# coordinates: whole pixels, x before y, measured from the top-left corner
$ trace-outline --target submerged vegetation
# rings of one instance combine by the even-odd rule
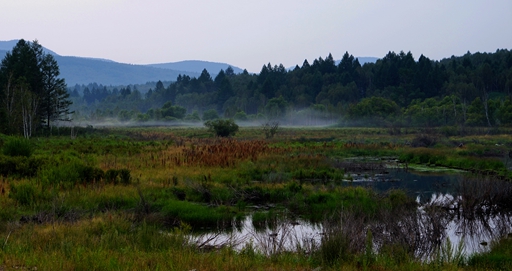
[[[28,140],[1,135],[0,176],[0,268],[51,270],[91,269],[96,270],[132,269],[137,270],[165,270],[316,269],[380,270],[397,269],[417,270],[448,269],[509,269],[512,256],[507,248],[510,228],[506,222],[512,211],[511,158],[512,139],[507,134],[480,135],[476,129],[471,136],[442,136],[442,130],[403,130],[398,138],[391,130],[376,128],[295,128],[279,127],[279,133],[269,137],[267,127],[243,127],[231,138],[214,137],[204,128],[66,128],[52,130],[52,136],[41,136]],[[434,198],[422,205],[405,190],[378,191],[358,184],[354,178],[382,175],[391,170],[405,171],[416,166],[431,168],[454,168],[468,173],[454,189],[459,196]],[[490,218],[498,232],[487,233],[489,251],[466,256],[463,244],[451,243],[444,230],[448,221],[458,221],[470,237],[488,228]],[[239,231],[247,217],[256,230],[245,240],[228,239],[216,244],[216,235]],[[301,235],[292,229],[305,222],[316,224],[323,233],[314,237]],[[433,138],[427,146],[412,142],[426,142],[425,137]]]

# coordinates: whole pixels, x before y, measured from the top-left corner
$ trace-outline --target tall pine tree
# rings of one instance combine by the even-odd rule
[[[49,127],[52,121],[57,120],[68,120],[70,102],[64,79],[58,77],[60,74],[57,62],[52,55],[44,53],[42,46],[37,41],[31,42],[27,42],[22,39],[13,47],[12,51],[8,52],[1,63],[0,74],[0,118],[3,118],[0,125],[0,129],[4,132],[11,133],[18,133],[23,132],[27,137],[32,133],[27,133],[27,129],[38,128],[45,124]],[[23,118],[27,123],[20,124],[6,121],[9,110],[14,114],[24,114]],[[14,104],[14,109],[9,107],[8,97],[20,97],[22,89],[25,102],[18,98],[19,102]],[[26,111],[29,97],[30,99],[30,110],[34,111],[29,113],[33,118],[28,119]],[[15,84],[22,81],[24,85]],[[27,126],[29,121],[30,127]],[[28,95],[26,91],[30,92]]]

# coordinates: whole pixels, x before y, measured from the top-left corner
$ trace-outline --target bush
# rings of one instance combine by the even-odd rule
[[[37,192],[33,184],[29,183],[21,183],[17,184],[12,184],[11,187],[9,194],[9,197],[13,199],[19,203],[19,204],[28,206],[34,204],[37,198]]]
[[[221,137],[225,137],[234,136],[238,131],[239,127],[233,120],[229,119],[218,119],[216,120],[211,120],[207,121],[204,125],[208,127],[209,131],[215,133],[215,135]]]
[[[122,184],[126,185],[130,184],[131,180],[131,178],[130,171],[127,169],[120,169],[119,172],[120,179]]]
[[[98,182],[102,180],[104,176],[104,173],[102,169],[93,167],[91,166],[78,166],[78,170],[79,178],[83,184],[93,183],[94,182]]]
[[[107,183],[117,184],[118,182],[118,177],[119,173],[118,170],[114,169],[108,169],[105,173],[105,179]]]
[[[31,157],[29,158],[21,156],[12,157],[6,156],[0,156],[0,175],[5,176],[13,176],[22,178],[23,177],[32,177],[36,175],[39,170],[46,161],[40,158]]]
[[[115,184],[122,183],[122,184],[127,185],[131,183],[131,175],[129,170],[127,169],[118,169],[120,170],[113,169],[109,169],[104,173],[104,178],[107,183]]]
[[[279,127],[279,122],[275,121],[271,123],[269,122],[268,122],[262,125],[262,128],[266,138],[267,139],[273,138],[278,131]]]
[[[13,157],[15,156],[19,156],[30,157],[33,151],[32,145],[31,144],[29,140],[24,138],[13,138],[9,140],[4,144],[3,151],[4,155]]]
[[[56,166],[50,166],[42,169],[40,173],[40,177],[44,186],[48,186],[52,187],[61,185],[67,188],[71,188],[80,180],[81,174],[83,177],[82,169],[83,165],[75,161],[64,165]]]

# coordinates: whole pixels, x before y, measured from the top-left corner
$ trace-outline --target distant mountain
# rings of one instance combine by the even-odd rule
[[[48,49],[43,47],[44,51],[54,56],[59,65],[61,77],[65,79],[68,86],[73,86],[76,84],[84,84],[95,83],[106,85],[117,85],[140,84],[153,81],[175,81],[179,74],[197,78],[205,67],[213,78],[221,69],[225,69],[230,66],[229,64],[208,62],[204,61],[185,61],[173,63],[154,64],[146,65],[135,65],[116,62],[106,59],[66,56],[62,56]],[[0,60],[4,58],[7,52],[11,50],[19,40],[12,40],[10,41],[0,41]],[[242,72],[241,69],[231,65],[235,73]]]
[[[376,57],[354,57],[357,58],[361,66],[367,63],[376,63],[376,61],[380,58]],[[342,61],[340,60],[335,60],[335,65],[340,65],[338,64]],[[292,66],[294,67],[289,67],[288,70],[290,71],[294,69],[295,69],[296,66]],[[301,65],[298,66],[301,67]]]
[[[165,81],[175,81],[179,74],[185,74],[192,77],[197,77],[201,74],[190,72],[150,67],[143,65],[134,65],[115,62],[90,58],[63,56],[54,56],[60,67],[62,79],[64,77],[69,87],[78,84],[86,84],[95,82],[99,84],[108,85],[120,85],[137,84],[160,80]]]
[[[380,58],[376,57],[355,57],[353,58],[357,58],[360,64],[360,65],[364,65],[366,63],[376,63],[376,61]],[[337,65],[342,61],[340,60],[336,60],[335,63]]]
[[[199,77],[200,73],[205,69],[209,72],[212,77],[215,77],[221,69],[226,70],[229,66],[233,69],[235,73],[242,73],[243,69],[226,63],[222,63],[194,60],[189,60],[177,62],[153,64],[141,65],[135,65],[115,62],[111,60],[95,58],[64,56],[59,55],[53,51],[43,47],[46,53],[54,55],[60,67],[61,77],[65,79],[68,86],[73,86],[76,84],[83,84],[96,83],[106,85],[117,85],[140,84],[153,81],[175,81],[180,74],[192,77]],[[0,60],[4,58],[6,53],[12,49],[19,40],[11,40],[9,41],[0,41]],[[359,61],[361,65],[370,62],[374,63],[379,58],[373,57],[358,57]]]
[[[0,56],[1,56],[3,60],[3,56],[4,57],[6,52],[12,50],[12,48],[16,45],[19,40],[12,40],[8,41],[0,41],[0,51],[6,51],[4,52],[0,52]],[[54,55],[58,55],[55,52],[43,47],[43,51],[48,54]]]
[[[243,72],[243,69],[224,63],[211,62],[195,60],[185,60],[187,61],[172,62],[168,63],[152,64],[145,65],[147,66],[166,69],[177,70],[200,73],[205,69],[213,76],[212,74],[218,74],[221,69],[225,71],[230,66],[236,74]]]
[[[380,58],[376,57],[356,57],[361,65],[364,65],[366,63],[376,63],[376,61]]]

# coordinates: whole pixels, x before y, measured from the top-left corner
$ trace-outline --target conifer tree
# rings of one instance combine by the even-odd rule
[[[58,78],[60,74],[59,67],[56,61],[52,55],[44,53],[43,48],[37,41],[27,42],[22,39],[13,47],[12,51],[8,52],[1,63],[0,70],[0,118],[2,118],[0,125],[1,131],[9,133],[18,133],[22,132],[26,136],[31,136],[33,128],[38,128],[45,124],[49,127],[52,121],[57,120],[68,120],[70,102],[64,79]],[[7,121],[8,116],[17,119],[23,119],[23,126],[18,122]],[[17,102],[12,102],[13,97]]]

